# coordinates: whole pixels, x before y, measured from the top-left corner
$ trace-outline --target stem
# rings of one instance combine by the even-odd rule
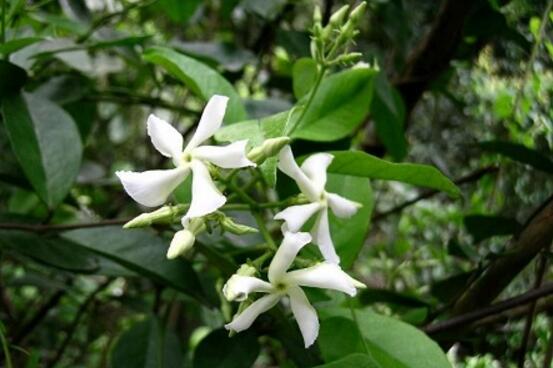
[[[302,120],[305,116],[308,110],[321,83],[326,71],[327,67],[325,66],[320,66],[318,73],[317,78],[314,85],[311,90],[309,97],[305,106],[299,118],[293,124],[290,129],[287,129],[287,134],[289,137],[300,124]]]
[[[270,249],[274,250],[278,249],[272,237],[265,224],[264,220],[261,215],[261,213],[257,211],[253,211],[252,213],[258,225],[260,233],[262,234]]]

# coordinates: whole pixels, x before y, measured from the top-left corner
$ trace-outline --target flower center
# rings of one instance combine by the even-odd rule
[[[191,153],[187,152],[183,152],[180,158],[180,160],[181,164],[186,165],[187,165],[192,161],[192,157]]]
[[[287,288],[287,286],[284,282],[278,281],[274,286],[277,291],[281,293],[285,292]]]

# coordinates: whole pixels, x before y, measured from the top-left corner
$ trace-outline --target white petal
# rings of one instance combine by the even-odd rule
[[[317,337],[319,332],[319,323],[316,311],[310,303],[305,294],[299,287],[290,287],[287,292],[289,296],[291,309],[297,322],[304,340],[305,348],[307,348],[313,344]]]
[[[309,233],[296,233],[286,232],[282,242],[274,256],[270,264],[268,272],[268,278],[270,282],[274,284],[281,278],[292,263],[294,259],[303,246],[307,244],[311,241],[311,237]]]
[[[329,289],[341,291],[353,297],[356,293],[356,288],[357,282],[342,270],[338,265],[332,263],[324,262],[311,267],[289,272],[286,275],[286,280],[291,283],[302,286]]]
[[[186,150],[192,149],[198,146],[213,135],[220,127],[222,124],[228,101],[228,96],[213,95],[208,102],[205,107],[195,132],[188,144]]]
[[[222,168],[240,168],[250,166],[257,166],[246,157],[246,150],[247,140],[241,140],[225,146],[210,146],[206,145],[195,148],[192,152],[193,152],[194,157],[208,161]]]
[[[363,206],[359,203],[348,199],[339,195],[332,193],[327,193],[327,197],[329,205],[332,210],[337,217],[344,218],[349,218],[353,216],[358,210],[358,209]]]
[[[251,325],[260,314],[270,309],[277,304],[281,297],[281,295],[277,294],[269,294],[264,296],[257,300],[248,307],[238,315],[233,318],[232,322],[225,325],[225,329],[237,332],[243,331],[251,326]]]
[[[325,208],[320,211],[317,217],[315,224],[311,230],[311,234],[313,238],[313,243],[318,245],[321,253],[326,261],[337,264],[341,262],[337,254],[331,237],[328,216],[328,210],[329,209]]]
[[[298,232],[301,228],[311,217],[317,211],[321,208],[321,204],[317,202],[303,205],[297,205],[289,207],[278,213],[274,217],[275,220],[284,220],[286,225],[286,229],[292,232]]]
[[[187,176],[189,170],[185,168],[176,168],[169,170],[152,170],[139,173],[126,171],[120,171],[116,172],[126,192],[137,202],[145,206],[154,207],[163,204],[167,198]]]
[[[324,189],[326,184],[327,178],[327,168],[333,160],[334,156],[330,154],[326,153],[319,153],[309,156],[303,163],[301,167],[302,170],[311,180],[316,189],[321,193]]]
[[[212,213],[225,204],[226,199],[216,187],[211,178],[207,168],[200,160],[192,160],[191,166],[192,166],[193,177],[192,186],[192,197],[190,207],[185,217],[188,218],[200,217]]]
[[[166,257],[169,259],[174,259],[181,255],[186,254],[192,247],[195,241],[195,237],[193,233],[187,229],[183,229],[175,233],[168,249]]]
[[[174,127],[167,122],[157,117],[153,113],[148,117],[147,124],[147,131],[155,148],[163,155],[167,157],[178,158],[182,152],[183,148],[183,137]]]
[[[230,301],[242,301],[246,300],[251,292],[260,292],[269,293],[273,291],[271,284],[255,277],[238,275],[234,274],[225,284],[223,288],[223,293],[226,299]]]
[[[315,187],[311,181],[307,176],[300,168],[297,164],[293,156],[292,151],[289,145],[283,147],[279,154],[278,168],[287,175],[296,181],[297,184],[301,191],[313,202],[318,201],[322,192],[318,191]]]

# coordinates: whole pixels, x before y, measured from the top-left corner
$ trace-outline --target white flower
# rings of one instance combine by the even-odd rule
[[[291,309],[300,329],[306,348],[313,344],[318,335],[319,325],[317,314],[300,286],[330,289],[344,292],[351,296],[356,295],[356,287],[366,287],[343,272],[339,266],[335,264],[324,262],[311,267],[287,272],[294,259],[302,247],[311,241],[311,236],[307,233],[293,233],[287,232],[269,267],[268,274],[269,282],[250,276],[234,275],[228,280],[223,289],[224,296],[230,301],[244,301],[251,292],[259,292],[268,294],[258,299],[239,314],[235,316],[231,322],[225,325],[226,329],[238,332],[248,329],[257,317],[274,306],[285,296],[289,297]]]
[[[177,130],[168,123],[153,115],[149,116],[147,123],[148,133],[155,148],[164,156],[172,158],[175,168],[167,170],[152,170],[139,173],[135,172],[121,171],[116,173],[128,194],[136,201],[144,206],[153,207],[163,204],[167,198],[185,179],[192,170],[193,175],[192,188],[192,200],[186,218],[200,217],[213,212],[223,205],[226,201],[225,196],[217,189],[210,176],[206,163],[211,163],[222,168],[239,168],[256,165],[246,158],[246,139],[221,147],[205,145],[201,146],[203,142],[210,138],[221,126],[229,97],[214,95],[208,102],[200,119],[197,129],[185,148],[183,149],[183,137]]]
[[[309,204],[291,206],[276,214],[274,218],[278,220],[284,220],[283,231],[297,232],[313,215],[317,214],[315,223],[310,232],[313,238],[313,243],[317,244],[326,261],[338,264],[340,260],[336,253],[330,233],[328,214],[329,206],[337,217],[346,218],[353,216],[361,205],[336,194],[326,192],[325,187],[327,179],[326,169],[333,160],[333,155],[326,153],[314,154],[305,160],[300,169],[294,158],[290,146],[286,146],[279,152],[279,169],[296,181],[301,191],[308,198]]]

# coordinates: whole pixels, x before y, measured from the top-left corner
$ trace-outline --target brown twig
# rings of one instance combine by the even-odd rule
[[[545,296],[553,294],[553,283],[549,283],[539,288],[532,290],[520,295],[471,312],[460,315],[447,320],[435,323],[424,327],[423,330],[428,334],[432,335],[456,329],[462,326],[467,326],[472,323],[486,317],[491,316],[516,307],[527,304]]]
[[[378,212],[374,214],[371,221],[373,222],[379,221],[392,214],[400,212],[404,209],[416,203],[421,200],[427,199],[441,192],[437,190],[428,190],[423,192],[416,197],[392,208],[388,210],[382,212]],[[482,168],[478,169],[471,173],[457,179],[453,181],[456,185],[460,185],[472,182],[479,180],[483,176],[489,174],[494,173],[498,171],[498,167],[494,166],[489,166]]]

